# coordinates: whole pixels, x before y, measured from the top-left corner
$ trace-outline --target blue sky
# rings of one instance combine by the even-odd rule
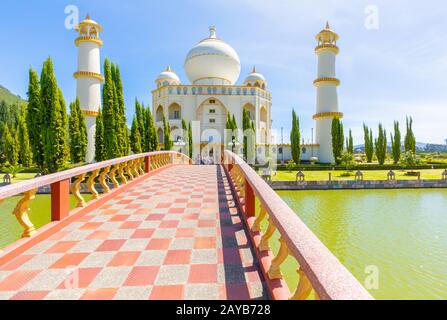
[[[404,121],[406,115],[413,115],[418,142],[443,143],[447,136],[447,38],[446,28],[447,6],[444,1],[377,1],[370,1],[225,0],[150,1],[134,0],[126,2],[113,0],[81,1],[49,1],[4,0],[1,5],[0,34],[2,45],[0,52],[0,83],[19,95],[26,96],[29,66],[33,66],[39,72],[44,59],[50,55],[54,61],[58,81],[67,101],[75,99],[75,82],[72,75],[76,68],[75,32],[65,28],[65,6],[76,5],[82,18],[88,13],[104,26],[102,58],[107,57],[120,65],[124,83],[128,120],[133,114],[135,96],[149,104],[155,78],[169,63],[184,83],[188,82],[183,70],[184,58],[192,46],[208,35],[208,26],[216,25],[219,37],[231,44],[240,55],[242,65],[241,82],[254,64],[266,77],[273,96],[273,109],[274,129],[284,128],[287,137],[290,127],[291,109],[295,108],[301,118],[302,134],[307,141],[314,123],[311,118],[315,111],[315,89],[312,83],[316,76],[315,36],[329,19],[332,28],[340,35],[339,45],[341,50],[337,64],[337,73],[342,82],[339,91],[340,111],[345,113],[345,127],[353,129],[355,144],[363,143],[361,125],[365,121],[375,129],[380,121],[390,130],[394,120]],[[378,28],[366,28],[365,23],[378,21]]]

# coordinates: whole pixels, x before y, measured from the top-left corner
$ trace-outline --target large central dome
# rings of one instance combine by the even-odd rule
[[[232,85],[238,80],[241,70],[241,66],[239,57],[236,51],[229,45],[216,37],[216,31],[215,27],[210,27],[210,37],[203,40],[190,50],[186,58],[185,65],[185,71],[191,83],[199,85],[203,84],[212,85]]]

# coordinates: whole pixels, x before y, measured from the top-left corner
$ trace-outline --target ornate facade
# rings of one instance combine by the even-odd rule
[[[190,83],[183,84],[175,72],[169,67],[159,75],[156,81],[157,88],[152,92],[153,104],[153,112],[158,132],[159,142],[163,146],[163,116],[170,124],[176,150],[183,151],[184,145],[182,141],[182,118],[188,123],[193,123],[194,136],[200,136],[200,142],[193,138],[194,146],[194,160],[199,156],[213,158],[217,161],[225,148],[231,149],[231,146],[225,146],[225,134],[227,115],[235,116],[238,128],[242,129],[243,109],[247,111],[256,128],[256,137],[257,153],[262,154],[264,148],[270,144],[271,128],[271,95],[268,90],[266,78],[254,68],[240,86],[235,84],[240,76],[241,66],[239,56],[233,48],[216,36],[216,29],[211,26],[209,37],[201,41],[191,49],[186,58],[184,67]],[[241,153],[242,146],[237,143],[235,151]]]

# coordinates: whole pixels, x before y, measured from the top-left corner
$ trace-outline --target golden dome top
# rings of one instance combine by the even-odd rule
[[[82,33],[86,33],[87,26],[88,27],[93,27],[98,32],[102,32],[103,30],[102,26],[95,21],[90,18],[89,14],[87,14],[86,18],[77,25],[75,26],[75,30],[80,32]]]
[[[327,22],[326,25],[326,27],[316,35],[316,40],[325,43],[329,43],[337,41],[339,39],[339,35],[334,31],[330,28],[329,22]]]

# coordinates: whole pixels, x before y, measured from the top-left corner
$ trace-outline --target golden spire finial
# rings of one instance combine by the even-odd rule
[[[167,73],[168,72],[171,72],[171,68],[169,64],[166,68]]]
[[[256,67],[254,64],[253,68],[252,73],[257,73]]]
[[[330,29],[330,26],[328,20],[326,23],[326,29]]]
[[[214,26],[210,26],[209,28],[210,34],[210,38],[214,38],[213,39],[217,38],[216,31],[216,27]]]
[[[90,16],[89,13],[87,13],[86,18],[86,20],[90,20]]]

